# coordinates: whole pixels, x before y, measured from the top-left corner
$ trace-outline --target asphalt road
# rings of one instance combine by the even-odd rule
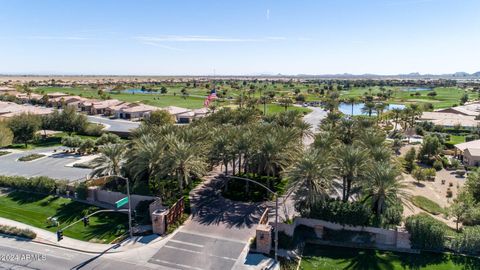
[[[92,116],[88,115],[87,117],[89,121],[89,122],[102,124],[105,126],[105,130],[113,132],[129,132],[139,127],[141,123],[137,122],[134,122],[126,120],[116,119],[111,119],[104,117],[96,116]]]
[[[65,165],[72,163],[79,159],[79,157],[74,155],[67,155],[60,153],[45,157],[40,158],[36,160],[24,162],[16,160],[20,157],[35,153],[46,153],[51,152],[55,149],[63,149],[60,147],[47,147],[49,148],[44,148],[26,151],[0,156],[0,171],[2,175],[13,175],[29,177],[40,176],[46,176],[57,179],[65,179],[71,181],[78,180],[86,177],[91,171],[90,169],[67,167]]]
[[[191,233],[188,233],[180,231],[173,236],[149,261],[151,263],[176,269],[183,269],[187,270],[192,269],[225,270],[232,269],[241,253],[245,247],[245,242],[239,241],[235,241]]]
[[[13,238],[8,238],[0,236],[0,269],[42,269],[48,270],[83,269],[113,269],[117,270],[150,269],[165,269],[163,268],[150,268],[145,265],[138,265],[134,262],[123,261],[105,258],[107,255],[88,254],[35,243],[27,241],[17,240]]]

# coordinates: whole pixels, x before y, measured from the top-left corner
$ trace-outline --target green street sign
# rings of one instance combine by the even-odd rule
[[[128,197],[125,197],[121,199],[116,202],[116,207],[119,208],[126,204],[127,202],[128,204]]]

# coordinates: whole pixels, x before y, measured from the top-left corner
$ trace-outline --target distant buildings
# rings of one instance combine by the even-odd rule
[[[37,106],[23,104],[19,104],[12,102],[6,102],[0,101],[0,119],[4,119],[19,115],[23,113],[27,113],[37,115],[47,115],[53,112],[53,108],[48,108]]]
[[[209,111],[205,108],[193,110],[174,106],[170,106],[163,108],[148,105],[140,103],[133,103],[122,101],[115,99],[101,100],[91,99],[83,97],[70,95],[61,92],[49,93],[43,96],[35,93],[28,94],[15,92],[8,95],[15,97],[18,102],[23,103],[28,103],[41,104],[51,108],[42,107],[30,105],[21,105],[11,102],[3,102],[0,106],[0,117],[7,117],[24,112],[36,114],[49,114],[55,109],[60,109],[66,106],[73,107],[79,112],[91,115],[102,115],[117,118],[135,121],[148,117],[150,113],[156,110],[164,110],[174,116],[177,123],[189,123],[194,120],[205,116]]]
[[[420,118],[421,121],[430,121],[436,125],[441,126],[448,128],[454,127],[458,125],[466,129],[471,129],[475,128],[479,126],[480,122],[477,118],[480,114],[480,103],[474,103],[466,105],[448,108],[446,109],[442,109],[432,112],[424,112]]]

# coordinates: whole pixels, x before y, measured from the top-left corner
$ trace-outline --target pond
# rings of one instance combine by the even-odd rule
[[[339,106],[339,110],[343,113],[347,115],[352,115],[352,104],[348,103],[340,103]],[[361,111],[364,106],[364,103],[355,103],[357,104],[353,104],[353,115],[367,115]],[[390,110],[395,108],[404,109],[406,105],[398,104],[389,104],[385,109],[385,111]],[[376,115],[376,111],[373,111],[372,115]]]
[[[424,91],[428,91],[432,90],[432,88],[424,87],[410,87],[408,88],[404,88],[401,90],[411,92]]]
[[[127,90],[123,90],[122,93],[135,94],[157,94],[160,92],[158,91],[145,91],[141,89],[125,89]]]

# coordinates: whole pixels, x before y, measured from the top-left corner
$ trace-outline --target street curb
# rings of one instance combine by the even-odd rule
[[[39,244],[46,245],[59,248],[71,250],[84,253],[94,254],[113,253],[119,253],[124,251],[107,251],[109,250],[116,246],[115,245],[111,247],[105,251],[102,252],[90,251],[83,250],[70,247],[63,246],[57,245],[53,243],[46,242],[34,239],[27,238],[18,236],[4,234],[0,234],[2,236],[3,236],[7,238],[11,238],[24,241],[27,242],[31,242]],[[119,245],[121,244],[116,244]]]
[[[93,254],[100,254],[115,253],[119,253],[124,251],[117,251],[119,250],[111,251],[109,250],[115,247],[121,247],[121,245],[119,244],[114,245],[106,250],[101,252],[97,251],[88,251],[71,247],[69,247],[57,245],[53,243],[45,242],[33,239],[29,241],[35,243],[64,249],[71,250],[84,253]]]

